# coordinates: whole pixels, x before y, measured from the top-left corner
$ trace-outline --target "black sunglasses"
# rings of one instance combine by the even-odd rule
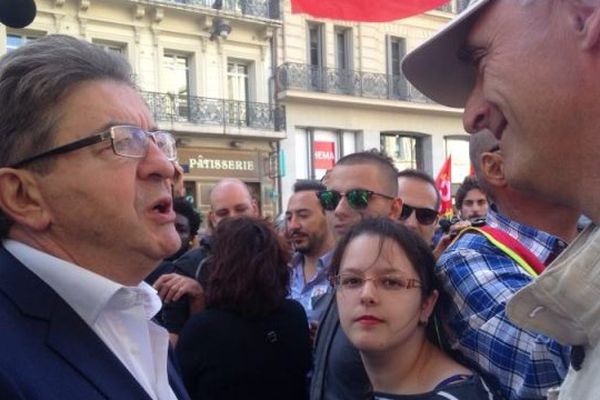
[[[352,189],[345,193],[334,190],[325,190],[317,192],[317,196],[323,209],[330,211],[335,210],[342,198],[345,196],[350,207],[357,210],[362,210],[367,208],[369,199],[374,195],[378,195],[387,199],[393,200],[395,198],[390,196],[364,189]]]
[[[399,219],[403,221],[407,219],[415,212],[417,221],[423,225],[429,225],[435,222],[438,215],[437,211],[427,208],[420,208],[411,206],[404,203],[402,209]]]

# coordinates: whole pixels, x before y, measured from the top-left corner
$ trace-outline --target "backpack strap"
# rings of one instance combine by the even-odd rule
[[[456,239],[465,233],[470,232],[476,232],[482,235],[512,259],[526,272],[531,276],[535,277],[542,273],[546,266],[530,251],[518,241],[502,230],[488,226],[476,227],[471,226],[460,231]]]

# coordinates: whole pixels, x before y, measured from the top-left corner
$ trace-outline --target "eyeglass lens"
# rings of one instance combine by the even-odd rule
[[[334,190],[328,190],[319,192],[318,197],[323,208],[330,211],[335,210],[341,200],[342,196],[346,196],[349,205],[354,209],[362,210],[367,207],[369,198],[371,194],[371,191],[360,189],[353,189],[344,194]]]
[[[406,220],[412,215],[413,211],[416,213],[416,218],[419,223],[424,225],[428,225],[432,224],[435,220],[437,216],[437,211],[426,208],[419,208],[410,206],[404,203],[403,206],[400,217],[401,220]]]
[[[146,155],[149,143],[148,141],[151,137],[155,142],[157,146],[166,156],[170,160],[175,160],[177,156],[175,140],[170,133],[160,131],[147,133],[138,127],[124,126],[113,127],[113,145],[115,153],[121,156],[128,157],[140,158]]]

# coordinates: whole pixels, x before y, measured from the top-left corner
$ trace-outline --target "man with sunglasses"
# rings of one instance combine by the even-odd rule
[[[451,346],[470,362],[505,399],[545,399],[549,389],[560,384],[566,373],[569,361],[569,349],[542,335],[518,327],[506,316],[506,302],[520,289],[536,278],[513,254],[532,257],[543,267],[551,262],[577,234],[578,211],[514,189],[505,181],[502,152],[498,151],[496,138],[488,131],[484,130],[470,137],[470,157],[480,185],[492,202],[486,218],[487,225],[516,240],[525,250],[499,237],[487,237],[482,232],[465,230],[458,238],[440,257],[436,268],[437,276],[450,301],[445,302],[441,313]]]
[[[406,169],[398,173],[398,195],[402,200],[402,209],[399,219],[400,223],[406,226],[417,233],[431,246],[432,242],[438,220],[438,212],[441,201],[441,197],[433,179],[429,175],[424,172],[413,169]]]
[[[342,157],[328,174],[325,182],[327,189],[317,193],[322,207],[326,210],[330,225],[338,240],[360,221],[370,217],[387,217],[397,220],[403,203],[397,196],[398,190],[397,171],[389,159],[379,153],[373,152],[359,152]],[[339,325],[339,320],[335,298],[332,291],[325,300],[328,306],[320,322],[315,345],[315,365],[311,382],[310,400],[363,399],[370,395],[371,388],[358,351],[353,347]]]
[[[175,215],[172,207],[171,188],[175,174],[176,149],[173,135],[157,131],[149,111],[132,80],[132,71],[124,59],[89,43],[68,36],[57,35],[42,37],[0,58],[0,276],[0,399],[104,399],[108,398],[163,399],[189,398],[168,357],[168,332],[153,322],[152,317],[160,310],[161,304],[156,292],[142,280],[164,259],[180,247],[180,240],[174,225]]]

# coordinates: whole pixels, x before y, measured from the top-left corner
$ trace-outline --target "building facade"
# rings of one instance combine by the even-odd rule
[[[282,180],[283,199],[289,198],[294,180],[307,178],[318,179],[342,156],[356,151],[374,149],[384,150],[393,160],[398,169],[419,168],[435,175],[447,157],[452,154],[453,182],[456,187],[469,172],[468,149],[468,136],[462,127],[462,111],[435,104],[414,89],[406,80],[401,71],[401,60],[408,51],[422,43],[466,5],[467,1],[453,1],[440,8],[421,15],[390,23],[357,23],[313,18],[303,14],[292,14],[290,0],[281,0],[282,24],[276,35],[277,61],[275,72],[275,88],[278,104],[285,105],[287,138],[282,143],[285,165]]]
[[[13,29],[0,25],[0,55],[40,36],[57,33],[72,35],[103,46],[106,50],[120,53],[130,61],[139,85],[159,128],[173,132],[177,138],[180,162],[184,169],[187,194],[201,210],[208,211],[208,195],[215,182],[224,177],[237,177],[248,183],[265,217],[279,213],[278,161],[279,143],[285,136],[285,110],[272,102],[273,36],[281,24],[278,0],[37,0],[37,17],[26,29]]]

